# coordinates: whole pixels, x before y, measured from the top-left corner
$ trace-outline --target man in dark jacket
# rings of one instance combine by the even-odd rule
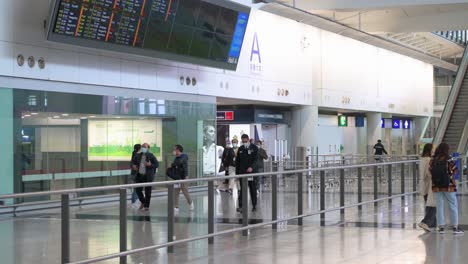
[[[382,160],[382,156],[385,152],[386,155],[388,155],[387,151],[385,149],[384,145],[383,145],[381,140],[378,140],[377,144],[375,145],[374,146],[375,151],[374,156],[375,154],[375,159],[376,161],[380,161]]]
[[[182,180],[188,178],[188,157],[183,151],[183,147],[180,145],[175,145],[174,148],[173,153],[175,157],[174,161],[171,166],[174,171],[175,177]],[[175,187],[175,211],[177,212],[179,209],[179,199],[180,191],[182,191],[189,205],[189,210],[194,210],[194,205],[189,193],[187,184],[183,183]]]
[[[243,144],[238,150],[236,161],[236,175],[249,174],[258,172],[258,147],[250,143],[248,135],[244,134],[241,138]],[[257,192],[256,183],[253,177],[251,178],[244,178],[240,179],[242,187],[242,181],[248,180],[248,185],[250,192],[251,199],[253,208],[252,207],[252,211],[256,211],[257,199]],[[236,211],[241,212],[242,210],[242,192],[248,190],[243,190],[241,187],[241,191],[238,200],[239,207]]]
[[[144,143],[141,149],[141,153],[135,155],[132,161],[133,169],[137,171],[137,174],[135,180],[136,183],[145,183],[154,181],[155,176],[157,168],[159,167],[159,163],[155,156],[149,151],[150,147],[148,143]],[[144,187],[145,193],[143,196],[143,187],[136,188],[136,192],[141,203],[140,209],[143,209],[148,212],[150,204],[152,191],[152,186],[147,186],[149,187]]]

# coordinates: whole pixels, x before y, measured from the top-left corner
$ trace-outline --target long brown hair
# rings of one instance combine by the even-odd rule
[[[450,148],[448,144],[446,143],[442,143],[436,148],[434,156],[438,159],[443,158],[448,158],[450,156],[449,151],[450,153]]]
[[[429,143],[425,144],[422,152],[421,157],[431,157],[432,155],[433,144]]]

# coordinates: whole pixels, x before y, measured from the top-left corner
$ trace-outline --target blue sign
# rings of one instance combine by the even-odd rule
[[[355,119],[355,127],[364,127],[365,123],[365,118],[362,116],[356,116]]]
[[[393,119],[392,122],[392,128],[395,129],[399,129],[401,128],[400,123],[401,125],[401,120],[397,119]]]
[[[381,120],[381,128],[385,128],[385,120],[383,117]]]
[[[242,46],[244,37],[247,27],[249,16],[248,14],[240,12],[238,16],[237,22],[233,37],[229,53],[229,63],[237,63],[238,59],[239,59]]]
[[[409,120],[402,120],[403,123],[402,124],[403,129],[410,129],[411,127],[411,121]]]

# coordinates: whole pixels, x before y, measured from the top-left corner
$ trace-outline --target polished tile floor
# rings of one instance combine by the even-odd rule
[[[241,233],[235,233],[215,238],[215,244],[209,247],[206,239],[175,247],[175,253],[169,255],[165,249],[153,250],[128,257],[128,263],[288,263],[468,263],[468,236],[455,236],[450,233],[443,235],[433,233],[427,234],[415,227],[422,217],[423,209],[420,197],[408,196],[404,201],[395,198],[392,203],[382,202],[376,208],[372,205],[364,206],[361,212],[355,208],[347,209],[343,216],[338,212],[328,213],[323,224],[318,216],[306,217],[303,227],[299,227],[296,220],[280,224],[278,231],[272,231],[270,225],[251,231],[249,237],[243,237]],[[25,213],[16,217],[4,216],[0,217],[0,263],[60,263],[60,215],[53,211],[43,212]],[[73,261],[115,253],[119,248],[118,206],[114,204],[97,206],[74,209],[71,225],[71,249]],[[167,236],[166,200],[162,198],[155,198],[149,213],[143,213],[133,209],[129,209],[128,224],[128,247],[132,249],[166,242]],[[181,196],[181,210],[176,216],[176,239],[180,239],[207,234],[207,196],[203,193],[195,194],[195,211],[189,211],[185,200]],[[240,216],[235,212],[236,198],[222,192],[216,195],[216,230],[225,230],[239,227]],[[290,181],[279,190],[279,218],[291,216],[296,213],[297,196],[294,182]],[[259,211],[250,215],[250,223],[260,223],[271,219],[271,192],[266,190],[259,195]],[[468,225],[468,188],[460,188],[460,221],[463,226]],[[319,205],[317,192],[304,192],[303,199],[306,212],[316,212]],[[327,208],[336,207],[339,203],[339,196],[330,190],[326,197]],[[355,203],[357,198],[350,190],[346,196],[346,204]],[[372,194],[364,194],[364,200],[373,198]],[[101,263],[119,263],[116,259]]]

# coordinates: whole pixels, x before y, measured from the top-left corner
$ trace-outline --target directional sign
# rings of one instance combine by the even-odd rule
[[[393,119],[392,122],[392,128],[395,129],[399,129],[401,128],[400,123],[401,125],[401,120],[397,119]]]
[[[348,120],[347,116],[343,115],[339,116],[338,117],[338,125],[341,127],[347,127],[348,125]]]
[[[411,127],[411,121],[409,120],[403,120],[403,129],[410,129]]]

